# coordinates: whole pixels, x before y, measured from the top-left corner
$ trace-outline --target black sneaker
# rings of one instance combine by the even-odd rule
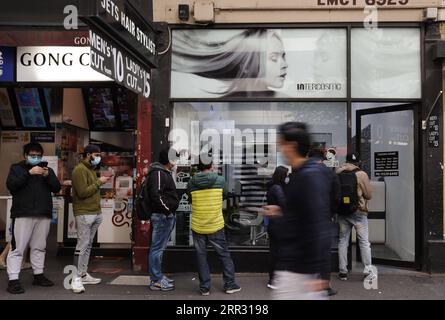
[[[333,289],[330,287],[327,289],[327,292],[328,296],[333,296],[337,294],[338,292],[337,290]]]
[[[231,294],[241,291],[241,287],[237,285],[233,285],[232,287],[228,288],[225,289],[225,293],[227,294]]]
[[[209,296],[210,294],[210,290],[206,288],[200,288],[200,292],[202,296]]]
[[[42,274],[37,274],[39,275],[34,275],[34,280],[32,284],[36,286],[50,287],[55,285],[54,284],[54,283],[48,279]]]
[[[348,278],[346,273],[339,273],[338,276],[339,279],[343,281],[346,281]]]
[[[21,294],[25,292],[25,291],[21,285],[19,280],[10,280],[8,283],[7,291],[12,294]]]

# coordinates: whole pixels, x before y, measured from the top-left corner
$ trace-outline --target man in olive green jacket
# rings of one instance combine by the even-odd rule
[[[77,268],[77,275],[73,278],[71,286],[74,293],[81,293],[85,291],[84,284],[98,284],[102,279],[94,278],[87,273],[89,259],[92,247],[92,243],[98,228],[102,221],[100,201],[100,186],[108,181],[109,177],[102,177],[98,178],[94,170],[99,164],[101,160],[99,147],[95,145],[89,145],[85,148],[82,161],[74,168],[72,175],[72,183],[73,209],[76,222],[77,234],[77,243],[74,258],[74,263]]]

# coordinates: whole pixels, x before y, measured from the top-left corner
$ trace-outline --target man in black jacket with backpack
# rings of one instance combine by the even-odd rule
[[[34,274],[33,285],[49,287],[55,285],[43,275],[46,249],[46,242],[50,227],[53,206],[52,201],[52,193],[59,193],[61,186],[52,169],[47,167],[47,163],[42,162],[43,148],[39,143],[32,142],[24,146],[23,150],[24,160],[11,166],[6,183],[8,189],[13,196],[11,209],[12,229],[11,249],[7,258],[7,268],[9,280],[7,291],[13,294],[25,293],[19,281],[19,278],[24,252],[28,244],[30,249],[30,258]]]
[[[150,211],[151,215],[150,217],[152,229],[152,236],[148,260],[149,266],[150,280],[149,289],[154,290],[167,291],[174,290],[174,281],[162,274],[161,266],[163,253],[166,247],[172,231],[175,225],[175,213],[179,205],[179,198],[176,190],[176,186],[172,176],[172,169],[174,168],[177,155],[173,149],[165,149],[160,152],[159,161],[152,164],[146,177],[146,187],[145,208]]]

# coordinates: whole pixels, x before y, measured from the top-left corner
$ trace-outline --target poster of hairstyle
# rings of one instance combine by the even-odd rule
[[[278,98],[345,98],[347,94],[347,35],[345,29],[271,29],[256,28],[252,29],[173,30],[171,89],[171,98],[178,99],[239,97]]]

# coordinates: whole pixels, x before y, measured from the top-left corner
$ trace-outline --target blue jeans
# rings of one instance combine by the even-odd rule
[[[196,252],[200,285],[200,289],[205,289],[210,290],[211,282],[210,272],[207,257],[207,240],[212,245],[223,265],[223,273],[224,289],[230,289],[236,285],[235,278],[235,268],[229,252],[225,236],[224,229],[222,229],[214,233],[205,235],[193,232],[193,239]]]
[[[152,237],[148,260],[150,279],[155,282],[160,281],[163,277],[161,269],[163,254],[175,224],[176,218],[174,214],[170,214],[169,217],[162,213],[154,213],[151,215]]]
[[[349,243],[352,227],[355,227],[361,254],[362,260],[365,267],[365,272],[370,271],[371,263],[371,249],[369,239],[368,220],[366,215],[358,211],[350,215],[344,216],[338,216],[338,222],[340,227],[339,242],[339,269],[340,273],[347,273],[347,255]]]

